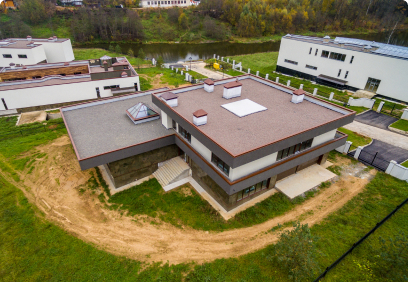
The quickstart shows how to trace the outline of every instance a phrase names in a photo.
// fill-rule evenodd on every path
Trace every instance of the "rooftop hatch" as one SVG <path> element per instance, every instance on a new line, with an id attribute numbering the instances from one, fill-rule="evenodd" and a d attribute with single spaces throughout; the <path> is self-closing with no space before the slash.
<path id="1" fill-rule="evenodd" d="M 222 105 L 221 106 L 239 117 L 243 117 L 251 114 L 267 110 L 267 108 L 263 106 L 248 99 L 244 99 L 242 100 Z"/>

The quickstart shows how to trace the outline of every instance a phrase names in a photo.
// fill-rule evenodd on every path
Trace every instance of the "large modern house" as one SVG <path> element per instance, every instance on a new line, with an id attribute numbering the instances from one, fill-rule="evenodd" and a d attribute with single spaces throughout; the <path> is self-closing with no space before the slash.
<path id="1" fill-rule="evenodd" d="M 45 39 L 37 39 L 27 36 L 27 38 L 12 38 L 0 40 L 0 67 L 5 67 L 11 64 L 18 65 L 31 65 L 41 63 L 46 63 L 67 62 L 75 60 L 70 39 L 66 38 L 57 38 L 56 36 Z"/>
<path id="2" fill-rule="evenodd" d="M 165 8 L 170 7 L 185 7 L 193 5 L 197 5 L 201 2 L 198 0 L 185 0 L 165 1 L 157 1 L 145 0 L 141 0 L 140 2 L 140 6 L 144 8 L 156 8 L 161 7 Z"/>
<path id="3" fill-rule="evenodd" d="M 288 34 L 282 38 L 276 70 L 279 72 L 304 78 L 341 89 L 348 89 L 354 91 L 361 89 L 373 92 L 378 95 L 387 97 L 401 101 L 408 102 L 408 94 L 406 90 L 408 87 L 408 82 L 405 77 L 408 69 L 408 47 L 399 46 L 363 40 L 357 39 L 337 37 L 333 40 L 328 36 L 321 38 Z"/>
<path id="4" fill-rule="evenodd" d="M 0 112 L 10 110 L 21 112 L 53 108 L 69 103 L 111 96 L 140 90 L 139 76 L 125 57 L 112 58 L 108 56 L 104 56 L 98 59 L 67 62 L 50 63 L 31 65 L 22 65 L 18 66 L 12 63 L 9 67 L 0 68 Z"/>
<path id="5" fill-rule="evenodd" d="M 165 161 L 180 156 L 190 166 L 192 177 L 227 211 L 262 194 L 275 186 L 277 181 L 315 164 L 323 164 L 331 150 L 345 144 L 347 136 L 337 131 L 338 128 L 353 121 L 355 112 L 308 95 L 302 90 L 297 90 L 251 75 L 243 75 L 236 78 L 214 81 L 207 79 L 204 83 L 175 89 L 160 89 L 103 99 L 96 101 L 60 108 L 80 166 L 83 170 L 103 165 L 116 188 L 150 175 L 160 168 Z"/>

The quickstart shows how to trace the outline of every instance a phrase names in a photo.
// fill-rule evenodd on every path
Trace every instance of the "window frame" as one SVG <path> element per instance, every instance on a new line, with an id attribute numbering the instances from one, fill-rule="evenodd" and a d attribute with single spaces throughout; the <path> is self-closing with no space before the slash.
<path id="1" fill-rule="evenodd" d="M 180 125 L 179 123 L 178 127 L 178 131 L 181 136 L 191 144 L 191 134 L 181 126 Z"/>
<path id="2" fill-rule="evenodd" d="M 295 64 L 293 65 L 298 65 L 298 62 L 286 59 L 283 61 L 286 63 Z"/>
<path id="3" fill-rule="evenodd" d="M 318 49 L 316 48 L 315 55 L 316 57 L 318 53 Z"/>
<path id="4" fill-rule="evenodd" d="M 312 52 L 312 47 L 310 47 L 309 54 L 310 56 Z"/>
<path id="5" fill-rule="evenodd" d="M 12 54 L 2 54 L 3 58 L 12 58 Z"/>
<path id="6" fill-rule="evenodd" d="M 331 59 L 344 62 L 346 57 L 346 54 L 343 54 L 334 52 L 330 52 L 329 59 Z"/>
<path id="7" fill-rule="evenodd" d="M 306 66 L 305 67 L 309 69 L 316 70 L 317 70 L 317 67 L 306 64 Z"/>
<path id="8" fill-rule="evenodd" d="M 309 139 L 294 145 L 278 151 L 276 161 L 279 161 L 284 159 L 292 155 L 298 154 L 298 153 L 311 147 L 313 142 L 313 139 L 315 138 L 310 138 L 312 139 Z"/>
<path id="9" fill-rule="evenodd" d="M 18 58 L 23 59 L 27 59 L 28 58 L 26 54 L 18 54 Z"/>
<path id="10" fill-rule="evenodd" d="M 211 157 L 211 161 L 215 166 L 217 168 L 221 171 L 228 176 L 229 176 L 230 170 L 230 166 L 228 165 L 217 156 L 213 153 L 212 153 Z"/>
<path id="11" fill-rule="evenodd" d="M 342 70 L 343 69 L 339 69 L 338 76 L 336 77 L 340 77 Z"/>
<path id="12" fill-rule="evenodd" d="M 350 62 L 350 64 L 352 64 L 354 59 L 354 56 L 352 56 Z"/>
<path id="13" fill-rule="evenodd" d="M 329 58 L 330 52 L 331 51 L 328 51 L 322 50 L 321 57 L 325 58 Z M 327 53 L 327 57 L 326 55 Z"/>
<path id="14" fill-rule="evenodd" d="M 345 76 L 344 78 L 347 79 L 349 72 L 350 71 L 346 71 Z"/>

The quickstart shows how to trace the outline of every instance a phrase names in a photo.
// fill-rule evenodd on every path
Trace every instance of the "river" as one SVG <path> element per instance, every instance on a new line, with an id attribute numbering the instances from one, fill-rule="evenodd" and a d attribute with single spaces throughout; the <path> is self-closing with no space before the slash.
<path id="1" fill-rule="evenodd" d="M 279 51 L 280 41 L 275 42 L 255 43 L 231 43 L 227 42 L 192 44 L 188 43 L 170 44 L 166 43 L 150 44 L 131 44 L 133 43 L 119 44 L 124 53 L 131 48 L 135 54 L 138 54 L 139 49 L 142 48 L 148 58 L 157 58 L 161 55 L 165 62 L 172 63 L 182 61 L 194 60 L 211 58 L 215 54 L 222 56 L 228 56 L 257 53 L 262 52 Z M 345 37 L 362 39 L 372 41 L 387 43 L 390 32 L 384 33 L 360 34 L 349 35 Z M 404 46 L 408 46 L 408 30 L 404 30 L 402 31 L 395 31 L 389 43 Z M 108 49 L 110 44 L 93 44 L 91 45 L 82 46 L 85 48 L 99 48 Z"/>

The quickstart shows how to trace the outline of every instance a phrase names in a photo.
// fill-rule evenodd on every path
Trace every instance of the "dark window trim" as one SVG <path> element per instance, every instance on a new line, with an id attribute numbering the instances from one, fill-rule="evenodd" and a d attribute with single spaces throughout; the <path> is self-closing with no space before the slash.
<path id="1" fill-rule="evenodd" d="M 321 57 L 328 58 L 330 53 L 329 51 L 322 50 Z"/>
<path id="2" fill-rule="evenodd" d="M 309 56 L 312 52 L 312 47 L 310 47 Z"/>
<path id="3" fill-rule="evenodd" d="M 190 144 L 191 142 L 191 134 L 181 126 L 180 125 L 179 123 L 179 131 L 180 135 L 184 137 L 184 139 L 186 139 Z"/>
<path id="4" fill-rule="evenodd" d="M 354 57 L 353 55 L 350 61 L 350 64 L 352 64 L 354 59 Z"/>
<path id="5" fill-rule="evenodd" d="M 4 98 L 1 98 L 3 104 L 6 110 L 8 110 L 8 108 Z"/>
<path id="6" fill-rule="evenodd" d="M 316 57 L 318 53 L 318 49 L 316 49 L 315 54 Z"/>
<path id="7" fill-rule="evenodd" d="M 244 189 L 239 192 L 238 191 L 238 195 L 241 194 L 241 198 L 239 200 L 237 195 L 237 199 L 237 203 L 238 202 L 247 198 L 253 195 L 261 192 L 264 190 L 269 188 L 270 180 L 270 178 L 267 179 L 262 181 L 250 186 L 250 187 Z M 251 194 L 251 188 L 254 187 L 254 193 Z M 257 190 L 257 186 L 260 185 L 261 185 L 261 189 Z M 244 194 L 247 190 L 248 191 L 246 196 L 244 196 Z M 265 184 L 264 186 L 264 182 L 266 182 Z"/>
<path id="8" fill-rule="evenodd" d="M 313 142 L 313 138 L 308 140 L 307 140 L 292 146 L 279 151 L 277 155 L 277 159 L 276 160 L 278 161 L 285 158 L 298 153 L 311 147 Z"/>
<path id="9" fill-rule="evenodd" d="M 344 63 L 346 56 L 346 54 L 337 53 L 335 52 L 331 52 L 329 58 L 335 60 L 339 61 L 343 61 Z"/>
<path id="10" fill-rule="evenodd" d="M 317 67 L 309 65 L 306 64 L 306 68 L 314 70 L 317 70 Z"/>
<path id="11" fill-rule="evenodd" d="M 18 57 L 19 58 L 27 58 L 27 55 L 23 54 L 19 54 Z"/>
<path id="12" fill-rule="evenodd" d="M 347 79 L 349 72 L 350 71 L 346 71 L 345 75 L 345 79 Z"/>
<path id="13" fill-rule="evenodd" d="M 336 77 L 340 77 L 342 71 L 343 70 L 339 69 L 338 76 Z"/>
<path id="14" fill-rule="evenodd" d="M 215 167 L 216 167 L 221 171 L 228 176 L 229 176 L 230 168 L 228 165 L 213 153 L 212 152 L 211 161 L 214 165 L 215 163 Z"/>
<path id="15" fill-rule="evenodd" d="M 293 65 L 298 65 L 298 62 L 286 59 L 284 60 L 286 63 L 295 64 Z"/>
<path id="16" fill-rule="evenodd" d="M 12 55 L 10 54 L 3 54 L 3 56 L 2 54 L 3 58 L 12 58 Z"/>

